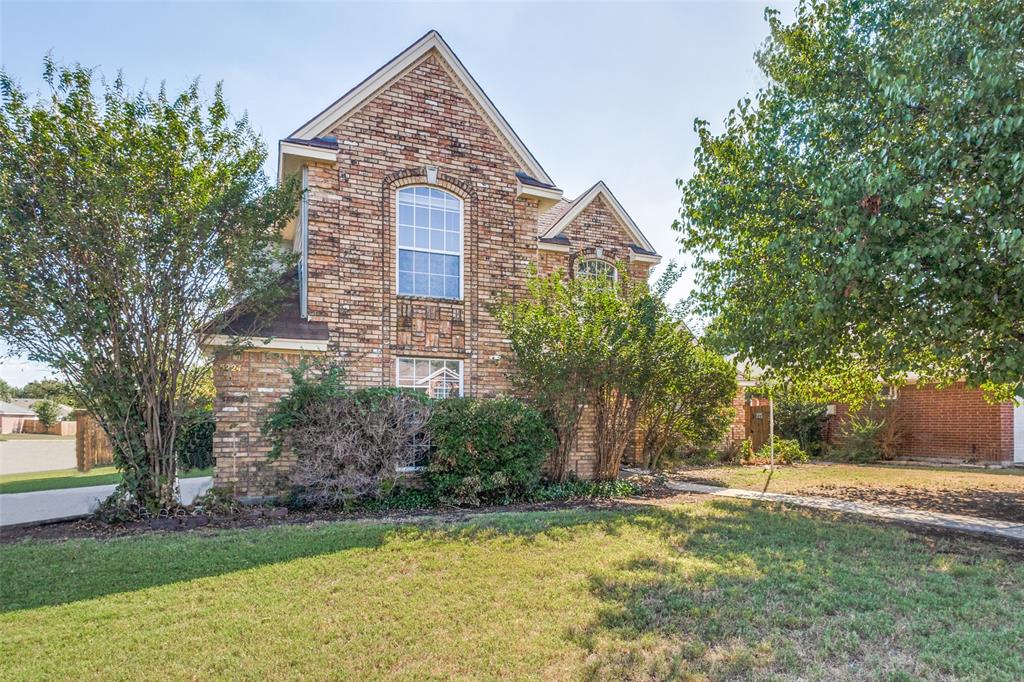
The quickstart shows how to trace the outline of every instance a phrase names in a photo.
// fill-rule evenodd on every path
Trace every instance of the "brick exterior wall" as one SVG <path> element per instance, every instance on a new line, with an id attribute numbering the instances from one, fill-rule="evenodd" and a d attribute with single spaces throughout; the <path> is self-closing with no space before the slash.
<path id="1" fill-rule="evenodd" d="M 985 462 L 1007 462 L 1013 459 L 1013 405 L 1009 402 L 993 404 L 985 400 L 982 390 L 967 388 L 964 382 L 941 388 L 931 385 L 910 385 L 900 388 L 894 407 L 903 420 L 908 436 L 899 456 L 918 458 L 943 458 Z"/>
<path id="2" fill-rule="evenodd" d="M 724 439 L 724 444 L 729 445 L 737 445 L 747 438 L 746 407 L 746 387 L 740 385 L 732 401 L 731 406 L 734 411 L 733 418 L 728 430 Z"/>
<path id="3" fill-rule="evenodd" d="M 288 392 L 292 384 L 289 370 L 297 366 L 303 357 L 298 353 L 272 352 L 251 350 L 218 359 L 214 364 L 213 375 L 216 392 L 214 409 L 217 425 L 213 440 L 213 452 L 215 459 L 214 486 L 231 489 L 237 497 L 261 497 L 275 494 L 286 488 L 286 478 L 295 460 L 286 454 L 272 462 L 266 459 L 271 446 L 260 435 L 260 428 L 269 408 Z"/>
<path id="4" fill-rule="evenodd" d="M 954 462 L 1005 463 L 1013 461 L 1013 403 L 1007 402 L 994 404 L 987 401 L 981 390 L 968 388 L 964 382 L 944 387 L 925 384 L 911 384 L 899 388 L 898 397 L 886 405 L 886 412 L 893 412 L 901 422 L 905 438 L 896 456 L 905 458 Z M 824 435 L 827 442 L 837 445 L 842 441 L 843 425 L 850 413 L 846 405 L 836 405 L 836 414 L 827 421 Z"/>
<path id="5" fill-rule="evenodd" d="M 517 197 L 516 172 L 526 166 L 502 137 L 496 134 L 440 58 L 431 53 L 339 123 L 332 132 L 340 146 L 336 163 L 312 162 L 308 165 L 308 319 L 327 323 L 330 332 L 329 355 L 346 360 L 351 384 L 359 386 L 394 386 L 397 357 L 431 357 L 462 360 L 464 392 L 467 396 L 492 397 L 509 393 L 512 363 L 507 342 L 489 309 L 502 298 L 521 296 L 532 262 L 544 273 L 573 266 L 570 254 L 537 250 L 539 208 L 535 199 Z M 215 435 L 216 484 L 231 487 L 238 496 L 266 495 L 278 491 L 291 463 L 286 457 L 272 464 L 266 461 L 267 444 L 259 437 L 259 427 L 268 407 L 291 386 L 286 369 L 298 363 L 298 354 L 249 351 L 215 364 L 217 431 Z M 426 165 L 439 167 L 436 186 L 463 199 L 463 300 L 454 301 L 397 295 L 396 201 L 399 188 L 426 183 Z M 608 260 L 629 262 L 628 245 L 634 241 L 603 199 L 597 199 L 566 230 L 576 249 L 589 253 L 600 247 Z M 592 425 L 582 435 L 572 465 L 582 478 L 592 475 Z M 631 275 L 646 280 L 649 264 L 636 262 L 629 265 Z"/>

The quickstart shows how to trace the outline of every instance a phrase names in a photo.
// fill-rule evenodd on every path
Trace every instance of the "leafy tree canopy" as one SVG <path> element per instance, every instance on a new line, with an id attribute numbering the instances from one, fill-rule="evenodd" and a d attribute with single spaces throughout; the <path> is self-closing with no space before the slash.
<path id="1" fill-rule="evenodd" d="M 30 382 L 16 391 L 17 397 L 37 399 L 44 399 L 71 406 L 77 406 L 73 388 L 65 382 L 55 379 L 42 379 Z"/>
<path id="2" fill-rule="evenodd" d="M 15 391 L 13 387 L 4 380 L 0 378 L 0 401 L 7 401 L 11 400 L 14 396 Z"/>
<path id="3" fill-rule="evenodd" d="M 37 402 L 33 408 L 41 424 L 47 428 L 58 422 L 60 417 L 58 404 L 50 399 L 42 399 Z"/>
<path id="4" fill-rule="evenodd" d="M 266 150 L 246 119 L 232 120 L 218 84 L 211 101 L 201 99 L 197 82 L 179 94 L 131 92 L 120 77 L 108 83 L 81 66 L 66 68 L 47 60 L 43 68 L 49 94 L 32 103 L 8 73 L 0 73 L 0 259 L 0 334 L 14 350 L 53 367 L 69 381 L 80 404 L 94 413 L 111 439 L 128 499 L 149 510 L 172 505 L 176 471 L 174 443 L 184 415 L 194 404 L 206 373 L 200 370 L 203 346 L 229 316 L 262 310 L 282 293 L 280 231 L 297 206 L 299 190 L 294 179 L 271 188 L 263 171 Z"/>
<path id="5" fill-rule="evenodd" d="M 662 298 L 679 277 L 680 269 L 671 263 L 661 278 L 651 286 L 623 274 L 616 283 L 594 278 L 567 277 L 563 271 L 529 278 L 526 295 L 497 308 L 496 313 L 515 355 L 516 371 L 512 377 L 524 394 L 530 395 L 550 417 L 558 437 L 551 468 L 552 477 L 562 482 L 571 473 L 569 456 L 578 439 L 585 408 L 590 408 L 594 427 L 595 478 L 615 480 L 624 456 L 635 448 L 640 433 L 643 459 L 651 466 L 672 446 L 701 444 L 719 437 L 728 423 L 730 402 L 736 391 L 735 369 L 717 354 L 705 352 Z"/>
<path id="6" fill-rule="evenodd" d="M 756 57 L 768 85 L 730 112 L 719 135 L 704 120 L 694 123 L 700 138 L 694 177 L 679 183 L 683 193 L 679 230 L 681 244 L 696 256 L 698 312 L 713 318 L 707 333 L 720 349 L 793 378 L 831 370 L 896 381 L 910 373 L 941 382 L 966 377 L 972 384 L 1024 395 L 1024 120 L 1024 3 L 1020 0 L 827 0 L 801 0 L 791 25 L 767 10 L 770 36 Z"/>

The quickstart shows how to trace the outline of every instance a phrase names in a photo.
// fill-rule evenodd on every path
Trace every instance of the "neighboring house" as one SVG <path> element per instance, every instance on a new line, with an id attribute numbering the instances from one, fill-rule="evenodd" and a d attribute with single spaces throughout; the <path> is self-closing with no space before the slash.
<path id="1" fill-rule="evenodd" d="M 987 401 L 982 390 L 969 388 L 963 381 L 944 387 L 920 383 L 912 376 L 903 386 L 887 389 L 883 401 L 887 412 L 898 420 L 903 437 L 896 455 L 898 459 L 940 463 L 971 463 L 997 465 L 1024 464 L 1024 406 L 1008 401 L 993 403 Z M 751 422 L 761 410 L 753 409 L 744 392 L 755 385 L 760 371 L 756 369 L 743 371 L 739 377 L 740 392 L 733 404 L 738 410 L 728 438 L 733 441 L 749 438 L 758 429 Z M 835 443 L 841 439 L 842 425 L 848 414 L 844 405 L 831 405 L 825 431 L 826 439 Z"/>
<path id="2" fill-rule="evenodd" d="M 980 389 L 971 389 L 963 381 L 944 387 L 920 383 L 912 378 L 907 384 L 889 391 L 886 398 L 904 436 L 897 458 L 941 463 L 1024 464 L 1024 406 L 1008 402 L 990 403 Z M 841 421 L 843 414 L 841 405 L 836 420 Z"/>
<path id="3" fill-rule="evenodd" d="M 286 458 L 268 463 L 268 445 L 258 432 L 267 409 L 292 386 L 288 370 L 310 355 L 346 360 L 351 384 L 359 386 L 403 386 L 440 395 L 491 397 L 511 392 L 512 353 L 490 309 L 503 298 L 522 295 L 531 270 L 547 273 L 561 269 L 573 276 L 620 277 L 620 266 L 632 277 L 645 280 L 659 256 L 607 186 L 599 181 L 573 201 L 566 198 L 439 35 L 432 31 L 279 143 L 280 174 L 299 173 L 306 191 L 298 216 L 282 237 L 299 256 L 297 295 L 258 331 L 255 348 L 216 361 L 216 484 L 231 487 L 239 496 L 258 496 L 279 491 L 293 462 Z M 571 464 L 580 477 L 589 477 L 593 468 L 591 424 L 582 434 Z M 227 344 L 231 335 L 250 332 L 253 320 L 239 320 L 214 341 Z"/>
<path id="4" fill-rule="evenodd" d="M 26 419 L 34 420 L 36 416 L 35 412 L 28 408 L 12 402 L 6 402 L 0 401 L 0 434 L 20 433 L 22 430 L 22 425 Z"/>
<path id="5" fill-rule="evenodd" d="M 35 406 L 42 399 L 28 398 L 14 398 L 11 402 L 17 405 L 30 410 L 35 414 Z M 69 420 L 76 409 L 67 405 L 56 403 L 57 407 L 58 417 L 61 420 Z"/>

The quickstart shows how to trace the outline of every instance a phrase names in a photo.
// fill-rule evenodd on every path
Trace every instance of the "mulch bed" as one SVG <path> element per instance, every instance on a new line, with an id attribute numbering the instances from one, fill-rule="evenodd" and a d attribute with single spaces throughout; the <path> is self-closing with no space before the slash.
<path id="1" fill-rule="evenodd" d="M 347 511 L 335 510 L 291 511 L 283 507 L 249 507 L 232 516 L 187 516 L 107 524 L 91 518 L 0 528 L 0 545 L 25 540 L 60 540 L 80 538 L 109 539 L 157 533 L 192 532 L 201 533 L 223 530 L 261 528 L 279 525 L 307 524 L 320 522 L 369 521 L 391 523 L 430 522 L 450 523 L 501 512 L 550 511 L 572 509 L 625 509 L 640 503 L 647 503 L 678 497 L 680 493 L 659 485 L 650 485 L 644 494 L 628 498 L 610 499 L 582 499 L 474 508 L 426 508 L 414 510 Z"/>
<path id="2" fill-rule="evenodd" d="M 1024 493 L 997 491 L 981 489 L 931 489 L 908 486 L 898 486 L 889 488 L 825 485 L 820 485 L 799 490 L 792 494 L 828 497 L 857 502 L 864 502 L 912 508 L 918 510 L 1000 520 L 1024 524 Z"/>

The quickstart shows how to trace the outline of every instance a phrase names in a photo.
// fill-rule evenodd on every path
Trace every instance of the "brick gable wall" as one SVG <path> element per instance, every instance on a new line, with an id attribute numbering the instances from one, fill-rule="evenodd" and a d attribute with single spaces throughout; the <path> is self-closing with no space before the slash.
<path id="1" fill-rule="evenodd" d="M 508 345 L 489 309 L 503 298 L 521 295 L 532 262 L 543 271 L 556 265 L 548 256 L 560 256 L 567 270 L 569 255 L 537 251 L 538 204 L 531 198 L 517 198 L 516 172 L 525 165 L 493 130 L 441 60 L 430 54 L 333 128 L 340 145 L 336 163 L 315 162 L 308 165 L 308 318 L 329 325 L 329 356 L 346 360 L 350 383 L 359 386 L 394 386 L 397 356 L 462 359 L 466 395 L 491 397 L 512 392 L 508 375 L 513 369 Z M 216 485 L 231 487 L 239 497 L 278 493 L 292 463 L 287 457 L 270 465 L 266 460 L 267 444 L 258 434 L 266 411 L 292 384 L 287 370 L 300 362 L 300 354 L 249 351 L 217 363 L 215 370 L 217 430 L 215 434 Z M 425 183 L 428 164 L 439 168 L 436 186 L 463 199 L 463 300 L 454 301 L 397 295 L 396 194 L 401 187 Z M 603 248 L 609 258 L 628 262 L 629 235 L 602 201 L 596 201 L 569 227 L 583 248 Z M 590 435 L 582 435 L 573 464 L 582 478 L 592 475 Z M 631 273 L 646 280 L 648 264 L 632 263 Z"/>

